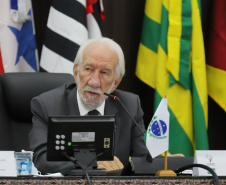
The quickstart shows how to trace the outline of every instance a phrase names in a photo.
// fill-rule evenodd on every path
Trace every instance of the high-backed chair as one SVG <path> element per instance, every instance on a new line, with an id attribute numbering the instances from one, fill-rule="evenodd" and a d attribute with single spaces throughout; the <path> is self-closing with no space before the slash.
<path id="1" fill-rule="evenodd" d="M 66 82 L 73 82 L 74 80 L 73 76 L 69 74 L 57 73 L 43 73 L 6 73 L 0 75 L 0 150 L 8 150 L 21 151 L 22 149 L 29 150 L 29 143 L 28 134 L 32 126 L 32 114 L 30 110 L 30 103 L 32 98 L 42 93 L 55 88 L 62 85 Z"/>

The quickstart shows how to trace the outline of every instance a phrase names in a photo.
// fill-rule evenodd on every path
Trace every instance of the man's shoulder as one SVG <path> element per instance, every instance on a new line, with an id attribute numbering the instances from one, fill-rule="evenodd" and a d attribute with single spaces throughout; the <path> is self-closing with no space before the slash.
<path id="1" fill-rule="evenodd" d="M 130 92 L 119 90 L 115 90 L 112 94 L 112 95 L 117 96 L 120 100 L 121 102 L 132 115 L 137 115 L 138 112 L 142 112 L 139 96 L 136 94 Z M 115 104 L 118 105 L 120 104 Z M 119 107 L 121 107 L 120 105 Z"/>
<path id="2" fill-rule="evenodd" d="M 131 92 L 121 90 L 117 89 L 112 93 L 112 94 L 120 98 L 120 97 L 123 98 L 133 98 L 138 96 L 138 95 Z"/>
<path id="3" fill-rule="evenodd" d="M 117 89 L 111 94 L 122 96 L 137 96 L 137 95 L 131 92 L 121 90 Z"/>
<path id="4" fill-rule="evenodd" d="M 74 83 L 64 83 L 64 84 L 60 86 L 45 92 L 41 94 L 34 98 L 51 99 L 54 97 L 60 96 L 64 96 L 67 91 L 69 92 L 72 89 L 76 87 L 76 84 Z"/>

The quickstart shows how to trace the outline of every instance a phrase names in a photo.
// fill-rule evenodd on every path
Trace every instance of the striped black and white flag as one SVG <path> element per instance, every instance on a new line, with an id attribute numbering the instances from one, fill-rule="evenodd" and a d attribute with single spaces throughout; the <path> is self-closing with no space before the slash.
<path id="1" fill-rule="evenodd" d="M 77 51 L 81 45 L 88 39 L 94 38 L 98 38 L 102 37 L 101 31 L 99 25 L 101 20 L 104 20 L 103 11 L 103 5 L 101 0 L 53 0 L 52 6 L 51 6 L 48 20 L 46 33 L 45 40 L 42 50 L 40 64 L 42 71 L 53 72 L 68 73 L 73 74 L 73 64 Z"/>

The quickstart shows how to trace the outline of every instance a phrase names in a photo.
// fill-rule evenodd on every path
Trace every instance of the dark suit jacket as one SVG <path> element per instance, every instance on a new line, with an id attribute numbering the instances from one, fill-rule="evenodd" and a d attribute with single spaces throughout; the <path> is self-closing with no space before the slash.
<path id="1" fill-rule="evenodd" d="M 66 168 L 74 168 L 74 164 L 71 162 L 49 162 L 46 160 L 47 142 L 47 134 L 48 116 L 80 115 L 77 102 L 77 89 L 75 83 L 66 84 L 56 89 L 44 93 L 39 96 L 32 99 L 31 104 L 31 110 L 33 114 L 33 127 L 29 135 L 30 143 L 30 147 L 34 152 L 33 161 L 38 170 L 44 173 L 54 172 L 58 172 Z M 143 137 L 141 133 L 135 125 L 129 116 L 122 107 L 119 103 L 107 98 L 105 105 L 105 115 L 116 115 L 116 124 L 115 147 L 115 154 L 125 166 L 128 164 L 129 156 L 143 156 L 147 154 L 147 149 L 144 142 Z M 142 117 L 143 117 L 143 112 L 141 108 L 139 97 L 136 95 L 131 93 L 118 90 L 115 90 L 112 94 L 120 98 L 120 99 L 144 132 L 145 130 Z"/>

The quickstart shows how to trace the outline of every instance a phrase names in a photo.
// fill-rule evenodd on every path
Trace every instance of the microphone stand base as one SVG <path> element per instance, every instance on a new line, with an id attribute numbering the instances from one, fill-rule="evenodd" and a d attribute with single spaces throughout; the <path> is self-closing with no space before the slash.
<path id="1" fill-rule="evenodd" d="M 174 171 L 170 170 L 162 170 L 158 171 L 155 175 L 156 176 L 177 176 L 177 175 Z"/>

